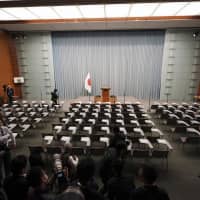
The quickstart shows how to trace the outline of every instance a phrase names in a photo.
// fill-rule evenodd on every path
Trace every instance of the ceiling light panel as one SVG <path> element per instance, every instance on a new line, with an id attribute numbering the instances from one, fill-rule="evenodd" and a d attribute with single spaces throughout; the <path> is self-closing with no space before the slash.
<path id="1" fill-rule="evenodd" d="M 80 12 L 77 6 L 56 6 L 52 8 L 56 11 L 57 15 L 58 15 L 62 18 L 72 18 L 70 19 L 76 18 L 80 18 L 82 17 Z"/>
<path id="2" fill-rule="evenodd" d="M 17 7 L 15 8 L 2 8 L 3 11 L 8 12 L 6 13 L 13 15 L 11 16 L 16 16 L 17 18 L 22 20 L 31 19 L 36 19 L 37 17 L 35 16 L 25 8 Z"/>
<path id="3" fill-rule="evenodd" d="M 159 4 L 157 3 L 143 3 L 139 4 L 132 4 L 132 7 L 130 12 L 129 17 L 136 17 L 151 16 L 154 11 Z"/>
<path id="4" fill-rule="evenodd" d="M 58 19 L 60 18 L 54 10 L 50 7 L 28 7 L 27 9 L 32 13 L 38 17 L 36 18 L 43 19 Z"/>
<path id="5" fill-rule="evenodd" d="M 82 5 L 84 6 L 79 6 L 79 8 L 84 18 L 103 18 L 105 17 L 104 10 L 104 5 Z"/>
<path id="6" fill-rule="evenodd" d="M 10 15 L 2 10 L 1 8 L 0 10 L 0 20 L 15 20 L 19 19 L 15 17 Z"/>
<path id="7" fill-rule="evenodd" d="M 187 2 L 177 2 L 175 3 L 160 3 L 160 4 L 157 8 L 153 14 L 153 16 L 173 16 L 181 9 L 186 5 L 187 5 Z"/>
<path id="8" fill-rule="evenodd" d="M 104 16 L 109 18 L 110 16 L 111 18 L 114 17 L 128 17 L 130 6 L 130 4 L 112 4 L 108 5 L 105 5 L 106 16 Z"/>
<path id="9" fill-rule="evenodd" d="M 179 11 L 176 15 L 180 16 L 189 15 L 200 15 L 200 2 L 190 2 L 192 3 L 188 3 L 184 8 Z"/>

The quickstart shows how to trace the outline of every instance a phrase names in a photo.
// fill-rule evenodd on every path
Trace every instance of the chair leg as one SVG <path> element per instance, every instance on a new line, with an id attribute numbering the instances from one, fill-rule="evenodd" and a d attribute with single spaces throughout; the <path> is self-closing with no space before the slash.
<path id="1" fill-rule="evenodd" d="M 166 159 L 166 168 L 168 172 L 168 156 Z"/>

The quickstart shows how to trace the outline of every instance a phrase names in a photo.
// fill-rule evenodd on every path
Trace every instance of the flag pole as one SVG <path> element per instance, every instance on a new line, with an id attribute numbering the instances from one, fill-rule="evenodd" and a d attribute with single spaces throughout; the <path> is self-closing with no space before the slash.
<path id="1" fill-rule="evenodd" d="M 90 93 L 88 91 L 89 97 L 89 103 L 90 101 Z"/>

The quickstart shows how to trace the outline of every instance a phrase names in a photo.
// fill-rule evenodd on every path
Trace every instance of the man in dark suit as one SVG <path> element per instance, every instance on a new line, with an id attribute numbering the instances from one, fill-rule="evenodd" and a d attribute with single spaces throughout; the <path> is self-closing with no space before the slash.
<path id="1" fill-rule="evenodd" d="M 9 85 L 8 85 L 6 90 L 7 94 L 8 100 L 9 105 L 12 105 L 14 93 L 14 89 Z"/>
<path id="2" fill-rule="evenodd" d="M 57 94 L 58 90 L 56 89 L 55 88 L 53 92 L 51 92 L 51 100 L 53 103 L 53 105 L 56 105 L 58 102 L 57 103 L 58 99 L 58 92 Z"/>

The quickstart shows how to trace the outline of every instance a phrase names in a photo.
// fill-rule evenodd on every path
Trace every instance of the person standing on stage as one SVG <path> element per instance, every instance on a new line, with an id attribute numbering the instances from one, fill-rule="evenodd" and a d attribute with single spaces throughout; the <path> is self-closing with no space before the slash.
<path id="1" fill-rule="evenodd" d="M 55 88 L 53 92 L 51 92 L 51 100 L 53 103 L 53 105 L 58 104 L 57 100 L 58 102 L 58 92 L 57 94 L 58 90 L 56 89 Z"/>
<path id="2" fill-rule="evenodd" d="M 7 94 L 8 100 L 9 105 L 12 105 L 14 93 L 14 89 L 10 86 L 12 85 L 8 85 L 6 90 Z"/>

